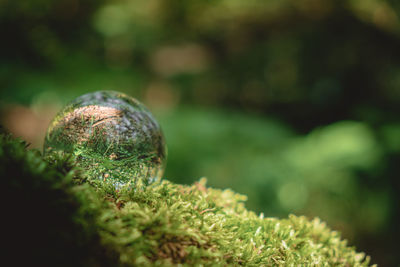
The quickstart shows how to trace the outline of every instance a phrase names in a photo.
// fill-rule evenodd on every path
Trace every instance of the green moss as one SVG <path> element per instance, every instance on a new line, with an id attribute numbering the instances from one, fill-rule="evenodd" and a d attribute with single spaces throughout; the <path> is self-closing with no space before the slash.
<path id="1" fill-rule="evenodd" d="M 199 265 L 294 266 L 369 266 L 369 258 L 349 247 L 337 232 L 332 231 L 318 219 L 309 220 L 304 217 L 290 216 L 286 219 L 265 218 L 247 210 L 244 205 L 246 197 L 227 190 L 219 190 L 206 187 L 206 180 L 202 179 L 190 187 L 164 181 L 145 186 L 140 180 L 133 186 L 129 185 L 117 191 L 109 181 L 99 180 L 74 167 L 74 161 L 68 156 L 57 155 L 42 159 L 40 152 L 26 151 L 24 143 L 2 136 L 0 140 L 0 169 L 6 193 L 3 202 L 8 204 L 2 215 L 6 217 L 7 234 L 3 241 L 8 247 L 7 255 L 17 264 L 24 263 L 59 266 L 95 266 L 172 265 L 176 264 Z"/>

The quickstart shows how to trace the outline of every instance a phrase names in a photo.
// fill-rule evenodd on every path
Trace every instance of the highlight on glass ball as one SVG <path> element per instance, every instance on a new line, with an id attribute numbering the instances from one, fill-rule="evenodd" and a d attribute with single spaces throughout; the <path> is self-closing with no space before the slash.
<path id="1" fill-rule="evenodd" d="M 59 151 L 73 153 L 77 158 L 80 166 L 96 174 L 104 181 L 109 181 L 116 186 L 120 186 L 142 179 L 146 184 L 161 179 L 165 168 L 167 155 L 165 140 L 160 126 L 148 109 L 137 100 L 122 93 L 111 91 L 99 91 L 80 96 L 67 105 L 64 109 L 59 112 L 50 124 L 46 134 L 44 146 L 44 155 Z"/>

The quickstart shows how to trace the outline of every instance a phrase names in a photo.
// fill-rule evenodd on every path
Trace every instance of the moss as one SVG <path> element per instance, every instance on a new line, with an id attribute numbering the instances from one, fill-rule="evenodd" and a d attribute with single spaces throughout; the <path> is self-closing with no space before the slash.
<path id="1" fill-rule="evenodd" d="M 8 247 L 6 253 L 14 265 L 69 266 L 160 266 L 180 264 L 187 265 L 203 265 L 290 266 L 369 266 L 369 258 L 346 244 L 337 232 L 331 230 L 318 219 L 310 220 L 304 217 L 290 216 L 286 219 L 264 218 L 246 209 L 244 205 L 246 197 L 227 190 L 219 190 L 206 187 L 206 180 L 202 179 L 191 186 L 178 185 L 165 180 L 146 186 L 139 181 L 133 186 L 127 186 L 116 191 L 110 182 L 95 179 L 74 166 L 74 161 L 69 155 L 55 155 L 43 159 L 38 152 L 26 150 L 24 143 L 3 135 L 0 139 L 0 169 L 5 190 L 3 203 L 7 203 L 2 216 L 6 222 L 6 234 L 3 241 Z"/>

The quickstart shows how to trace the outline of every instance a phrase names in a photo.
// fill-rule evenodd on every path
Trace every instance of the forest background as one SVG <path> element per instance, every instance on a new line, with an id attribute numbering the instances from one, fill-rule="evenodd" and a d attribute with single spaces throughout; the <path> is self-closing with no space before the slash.
<path id="1" fill-rule="evenodd" d="M 400 122 L 398 118 L 400 103 L 400 1 L 354 0 L 349 1 L 319 0 L 288 0 L 272 1 L 250 0 L 185 1 L 93 0 L 29 0 L 23 1 L 1 0 L 0 8 L 0 122 L 11 132 L 29 142 L 31 148 L 41 148 L 45 132 L 50 120 L 65 103 L 84 93 L 100 90 L 115 90 L 124 92 L 144 102 L 159 120 L 167 140 L 169 155 L 165 178 L 177 183 L 190 184 L 206 175 L 211 187 L 229 188 L 248 196 L 247 207 L 268 217 L 286 217 L 291 213 L 321 218 L 359 250 L 371 255 L 373 263 L 388 267 L 400 261 L 396 248 L 399 232 Z"/>

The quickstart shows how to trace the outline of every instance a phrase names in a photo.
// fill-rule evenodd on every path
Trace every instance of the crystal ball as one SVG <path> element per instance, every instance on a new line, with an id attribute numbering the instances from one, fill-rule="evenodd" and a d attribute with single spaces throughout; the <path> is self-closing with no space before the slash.
<path id="1" fill-rule="evenodd" d="M 99 91 L 80 96 L 71 102 L 57 114 L 50 124 L 45 137 L 44 150 L 45 155 L 60 151 L 75 154 L 78 165 L 87 170 L 89 174 L 104 181 L 109 181 L 117 186 L 123 185 L 141 179 L 147 184 L 161 178 L 165 169 L 167 153 L 165 140 L 160 126 L 148 109 L 136 99 L 122 93 L 111 91 Z"/>

